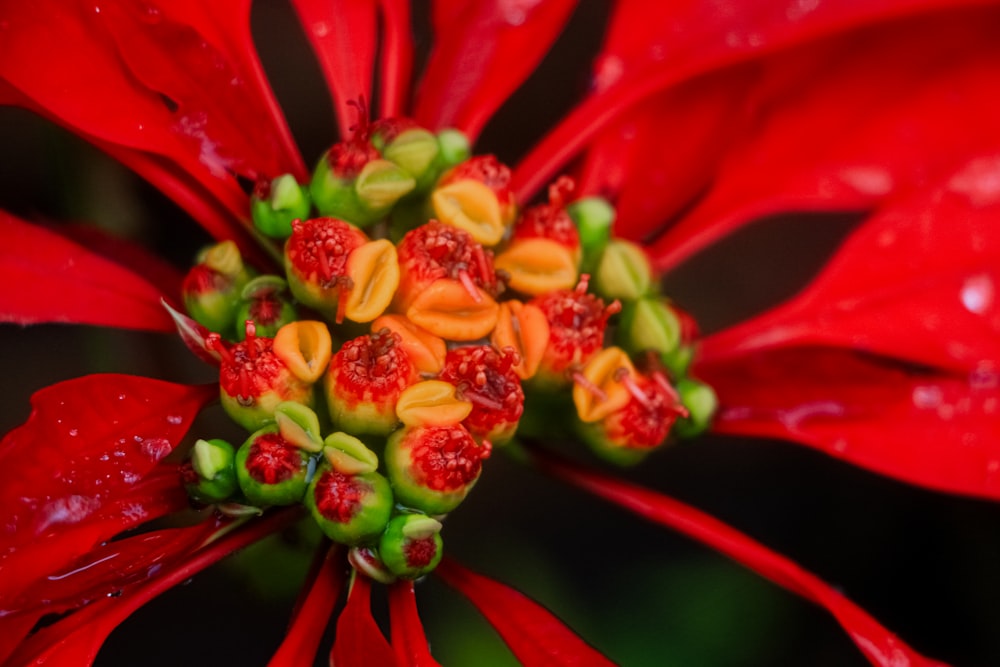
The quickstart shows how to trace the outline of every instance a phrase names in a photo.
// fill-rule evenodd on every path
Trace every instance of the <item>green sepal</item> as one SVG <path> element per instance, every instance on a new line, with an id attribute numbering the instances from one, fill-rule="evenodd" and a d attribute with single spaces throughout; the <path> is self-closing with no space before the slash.
<path id="1" fill-rule="evenodd" d="M 689 413 L 687 417 L 680 417 L 673 426 L 672 432 L 679 437 L 686 439 L 696 437 L 708 429 L 718 407 L 718 398 L 711 386 L 691 378 L 685 378 L 678 381 L 675 387 L 680 397 L 682 403 Z"/>
<path id="2" fill-rule="evenodd" d="M 662 356 L 671 354 L 677 349 L 681 338 L 681 323 L 675 312 L 663 300 L 654 297 L 646 297 L 636 300 L 626 301 L 623 306 L 620 322 L 615 332 L 615 342 L 630 354 L 635 355 L 651 349 Z"/>
<path id="3" fill-rule="evenodd" d="M 402 514 L 391 519 L 380 539 L 378 552 L 382 562 L 388 570 L 398 577 L 406 579 L 415 579 L 434 570 L 440 561 L 443 554 L 443 544 L 440 534 L 442 523 L 424 514 Z"/>
<path id="4" fill-rule="evenodd" d="M 270 196 L 263 200 L 255 194 L 251 196 L 251 214 L 254 225 L 260 232 L 271 238 L 284 239 L 292 234 L 292 220 L 308 218 L 311 210 L 311 201 L 308 188 L 299 184 L 291 174 L 284 174 L 272 180 L 270 184 Z"/>
<path id="5" fill-rule="evenodd" d="M 190 455 L 190 463 L 198 477 L 198 482 L 184 485 L 189 496 L 200 502 L 211 504 L 222 502 L 232 498 L 239 488 L 235 472 L 235 448 L 225 440 L 217 439 L 207 440 L 199 439 L 192 448 Z"/>
<path id="6" fill-rule="evenodd" d="M 606 200 L 599 197 L 586 197 L 573 202 L 566 206 L 566 211 L 577 227 L 579 233 L 582 253 L 581 268 L 581 273 L 592 274 L 597 267 L 601 256 L 611 236 L 611 232 L 615 219 L 615 208 Z"/>
<path id="7" fill-rule="evenodd" d="M 591 284 L 595 293 L 606 299 L 619 299 L 626 301 L 638 299 L 648 292 L 653 281 L 652 267 L 644 250 L 636 244 L 622 239 L 611 239 L 606 245 L 594 272 Z"/>

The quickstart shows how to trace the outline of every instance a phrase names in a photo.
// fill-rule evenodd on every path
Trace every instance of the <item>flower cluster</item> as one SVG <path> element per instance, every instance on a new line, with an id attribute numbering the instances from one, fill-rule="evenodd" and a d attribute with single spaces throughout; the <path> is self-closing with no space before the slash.
<path id="1" fill-rule="evenodd" d="M 613 3 L 584 98 L 524 155 L 496 157 L 471 150 L 498 109 L 526 82 L 579 7 L 573 0 L 434 2 L 428 18 L 434 41 L 418 72 L 410 4 L 402 0 L 291 0 L 329 87 L 340 138 L 309 173 L 267 81 L 250 29 L 250 0 L 220 2 L 0 0 L 0 103 L 27 109 L 70 130 L 129 167 L 172 199 L 214 239 L 185 273 L 135 244 L 92 227 L 53 226 L 0 212 L 0 320 L 22 325 L 63 322 L 175 334 L 219 375 L 205 386 L 120 374 L 95 374 L 56 383 L 33 394 L 31 417 L 0 440 L 0 661 L 6 666 L 92 664 L 107 636 L 136 610 L 224 557 L 294 525 L 323 533 L 285 638 L 268 652 L 274 667 L 312 662 L 331 618 L 337 619 L 329 662 L 341 666 L 436 666 L 415 605 L 421 581 L 440 580 L 471 601 L 524 665 L 612 664 L 544 607 L 443 555 L 442 528 L 493 454 L 699 541 L 830 612 L 868 661 L 882 665 L 933 665 L 833 587 L 768 547 L 694 508 L 615 474 L 668 442 L 704 432 L 784 439 L 915 486 L 982 499 L 1000 499 L 1000 318 L 995 291 L 1000 263 L 1000 100 L 992 85 L 1000 71 L 994 3 L 934 0 L 655 3 L 627 0 Z M 663 295 L 660 278 L 709 245 L 770 214 L 799 211 L 852 212 L 859 222 L 823 269 L 795 298 L 742 322 L 702 336 L 692 317 Z M 196 417 L 215 403 L 249 436 L 240 445 L 194 427 Z M 373 579 L 387 583 L 389 637 L 369 610 Z"/>

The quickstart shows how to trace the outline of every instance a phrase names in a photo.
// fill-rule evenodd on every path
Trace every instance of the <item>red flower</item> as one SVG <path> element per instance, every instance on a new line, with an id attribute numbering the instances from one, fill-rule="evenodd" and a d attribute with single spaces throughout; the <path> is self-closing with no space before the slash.
<path id="1" fill-rule="evenodd" d="M 574 172 L 578 195 L 601 195 L 616 204 L 616 233 L 643 242 L 656 270 L 669 272 L 712 243 L 765 216 L 786 212 L 851 212 L 860 222 L 815 279 L 798 295 L 774 309 L 700 339 L 692 373 L 716 389 L 722 406 L 711 428 L 718 433 L 773 437 L 803 443 L 857 466 L 930 489 L 988 500 L 1000 498 L 1000 313 L 994 293 L 1000 274 L 1000 155 L 997 10 L 988 3 L 925 0 L 659 3 L 620 0 L 610 14 L 589 92 L 513 168 L 509 190 L 525 203 L 566 170 Z M 0 661 L 5 665 L 90 664 L 110 632 L 140 606 L 224 557 L 299 520 L 301 510 L 221 507 L 192 523 L 157 522 L 182 518 L 189 505 L 173 453 L 192 446 L 191 422 L 219 393 L 218 385 L 185 385 L 117 373 L 63 381 L 34 393 L 32 416 L 0 441 Z M 0 102 L 30 109 L 93 143 L 158 187 L 216 239 L 235 241 L 247 262 L 261 269 L 280 265 L 280 248 L 254 235 L 245 186 L 290 173 L 303 184 L 308 174 L 261 68 L 249 30 L 250 2 L 2 2 L 0 6 Z M 535 69 L 574 12 L 571 0 L 464 3 L 441 0 L 430 11 L 435 41 L 412 96 L 413 50 L 408 3 L 292 0 L 332 93 L 341 138 L 355 137 L 358 100 L 376 100 L 379 119 L 408 115 L 428 129 L 459 128 L 472 140 Z M 0 320 L 20 324 L 67 322 L 181 334 L 209 359 L 203 327 L 160 306 L 180 303 L 181 275 L 167 263 L 105 233 L 34 224 L 0 212 Z M 842 594 L 782 556 L 698 510 L 598 469 L 564 461 L 540 442 L 526 441 L 518 461 L 702 542 L 829 611 L 873 665 L 932 665 Z M 612 664 L 537 603 L 446 558 L 433 574 L 473 602 L 524 665 Z M 339 611 L 331 661 L 339 665 L 434 665 L 416 610 L 413 583 L 396 581 L 387 590 L 392 634 L 387 640 L 369 611 L 370 581 L 359 574 Z M 286 635 L 270 665 L 310 663 L 344 586 L 346 549 L 324 541 Z M 642 547 L 602 525 L 587 533 L 614 556 Z M 359 547 L 349 554 L 355 570 L 379 577 L 371 552 Z"/>

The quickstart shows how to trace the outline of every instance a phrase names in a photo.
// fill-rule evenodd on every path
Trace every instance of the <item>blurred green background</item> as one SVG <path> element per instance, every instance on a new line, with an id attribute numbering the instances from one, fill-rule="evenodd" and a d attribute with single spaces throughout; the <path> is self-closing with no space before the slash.
<path id="1" fill-rule="evenodd" d="M 543 603 L 614 660 L 628 667 L 868 664 L 829 615 L 713 552 L 495 455 L 472 496 L 446 521 L 446 551 L 469 567 L 513 585 Z M 958 665 L 1000 665 L 996 634 L 1000 624 L 1000 509 L 992 504 L 922 491 L 853 468 L 801 447 L 787 443 L 708 437 L 658 453 L 626 476 L 709 512 L 791 558 L 835 585 L 921 652 Z M 100 655 L 97 665 L 263 665 L 280 641 L 316 536 L 306 528 L 276 537 L 226 561 L 155 601 L 120 627 Z M 17 110 L 0 109 L 0 206 L 32 220 L 91 220 L 157 249 L 183 268 L 208 238 L 183 212 L 139 179 L 73 137 Z M 667 278 L 668 293 L 694 314 L 709 333 L 790 296 L 812 276 L 855 221 L 849 216 L 790 216 L 765 221 L 721 243 Z M 50 383 L 92 372 L 126 372 L 185 382 L 211 382 L 214 376 L 171 337 L 71 326 L 18 327 L 0 325 L 2 432 L 27 418 L 30 393 Z M 476 149 L 512 162 L 578 99 L 587 84 L 586 68 L 598 45 L 606 10 L 604 3 L 582 3 L 567 32 L 530 81 L 488 127 Z M 286 5 L 258 1 L 253 22 L 273 83 L 308 162 L 335 140 L 332 113 L 320 75 Z M 418 600 L 433 652 L 446 667 L 518 664 L 467 602 L 432 576 L 418 587 Z M 215 407 L 196 423 L 193 434 L 242 438 Z M 426 55 L 426 16 L 419 15 L 419 48 Z M 330 636 L 316 664 L 326 664 Z"/>

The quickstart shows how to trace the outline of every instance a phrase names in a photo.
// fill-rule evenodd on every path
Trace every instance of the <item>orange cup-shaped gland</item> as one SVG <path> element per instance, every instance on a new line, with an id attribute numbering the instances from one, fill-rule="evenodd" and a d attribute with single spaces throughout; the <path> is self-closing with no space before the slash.
<path id="1" fill-rule="evenodd" d="M 435 375 L 440 372 L 444 364 L 447 348 L 445 340 L 421 328 L 402 315 L 386 314 L 376 319 L 372 324 L 372 331 L 378 331 L 385 328 L 399 335 L 400 339 L 399 344 L 413 363 L 419 373 L 430 375 Z"/>
<path id="2" fill-rule="evenodd" d="M 432 194 L 431 201 L 436 218 L 441 222 L 464 230 L 470 233 L 475 241 L 485 246 L 495 246 L 501 241 L 506 231 L 507 224 L 496 194 L 490 187 L 481 182 L 469 179 L 464 179 L 436 188 Z"/>
<path id="3" fill-rule="evenodd" d="M 499 313 L 499 307 L 495 300 L 479 287 L 470 288 L 459 281 L 450 279 L 442 279 L 434 282 L 414 300 L 408 309 L 406 315 L 416 325 L 446 340 L 459 341 L 477 340 L 487 336 L 495 327 Z"/>
<path id="4" fill-rule="evenodd" d="M 626 376 L 634 376 L 636 371 L 629 357 L 621 348 L 611 347 L 602 350 L 592 357 L 582 370 L 574 374 L 573 399 L 579 418 L 586 423 L 596 422 L 621 409 L 628 404 L 632 396 L 624 381 Z"/>
<path id="5" fill-rule="evenodd" d="M 405 426 L 452 426 L 460 423 L 469 416 L 473 407 L 472 402 L 458 398 L 456 388 L 453 384 L 438 380 L 427 380 L 412 385 L 403 391 L 396 404 L 396 415 Z"/>
<path id="6" fill-rule="evenodd" d="M 332 354 L 332 340 L 326 324 L 318 321 L 300 320 L 285 325 L 275 334 L 273 350 L 275 354 L 297 378 L 308 383 L 314 383 L 322 376 L 328 365 Z"/>
<path id="7" fill-rule="evenodd" d="M 514 348 L 520 360 L 513 367 L 516 374 L 523 380 L 531 379 L 537 371 L 549 343 L 550 329 L 546 316 L 538 307 L 515 300 L 509 300 L 500 303 L 498 320 L 489 340 L 499 349 Z"/>
<path id="8" fill-rule="evenodd" d="M 495 261 L 496 268 L 507 272 L 510 277 L 508 284 L 511 288 L 523 294 L 535 296 L 559 290 L 569 289 L 576 285 L 578 278 L 577 264 L 571 249 L 553 240 L 541 238 L 531 238 L 514 241 L 508 248 L 498 255 Z"/>
<path id="9" fill-rule="evenodd" d="M 352 286 L 346 300 L 345 314 L 348 319 L 357 322 L 370 322 L 382 314 L 391 302 L 399 284 L 400 274 L 396 250 L 392 243 L 385 239 L 379 239 L 365 244 L 353 250 L 348 257 L 346 265 L 346 275 L 350 278 Z"/>

